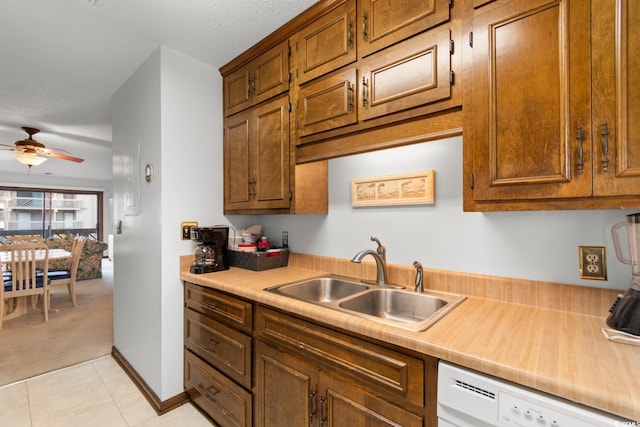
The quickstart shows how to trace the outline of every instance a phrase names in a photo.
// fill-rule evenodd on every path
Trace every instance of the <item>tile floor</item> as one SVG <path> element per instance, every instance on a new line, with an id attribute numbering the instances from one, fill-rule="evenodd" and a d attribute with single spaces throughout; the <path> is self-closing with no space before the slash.
<path id="1" fill-rule="evenodd" d="M 0 424 L 4 427 L 84 427 L 90 425 L 94 427 L 209 427 L 213 425 L 197 410 L 190 404 L 185 404 L 159 417 L 139 390 L 111 356 L 105 356 L 94 360 L 52 372 L 20 382 L 0 387 Z"/>

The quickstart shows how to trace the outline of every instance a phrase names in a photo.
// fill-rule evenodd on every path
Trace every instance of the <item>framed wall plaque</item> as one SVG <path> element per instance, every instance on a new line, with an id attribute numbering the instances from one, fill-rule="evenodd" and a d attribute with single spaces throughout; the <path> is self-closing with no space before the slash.
<path id="1" fill-rule="evenodd" d="M 428 170 L 426 171 L 370 178 L 353 179 L 351 182 L 351 199 L 353 207 L 404 205 L 431 205 L 435 204 L 435 170 Z"/>

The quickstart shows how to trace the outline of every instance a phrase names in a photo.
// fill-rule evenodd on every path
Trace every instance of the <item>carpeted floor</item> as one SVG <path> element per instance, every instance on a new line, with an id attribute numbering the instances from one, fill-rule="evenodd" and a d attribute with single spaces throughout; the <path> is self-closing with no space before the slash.
<path id="1" fill-rule="evenodd" d="M 49 313 L 49 322 L 45 324 L 42 312 L 30 314 L 5 322 L 0 330 L 0 386 L 110 354 L 113 346 L 113 285 L 112 262 L 104 258 L 103 263 L 103 278 L 79 281 L 76 285 L 77 307 L 72 306 L 66 286 L 52 286 L 51 309 L 56 310 Z"/>

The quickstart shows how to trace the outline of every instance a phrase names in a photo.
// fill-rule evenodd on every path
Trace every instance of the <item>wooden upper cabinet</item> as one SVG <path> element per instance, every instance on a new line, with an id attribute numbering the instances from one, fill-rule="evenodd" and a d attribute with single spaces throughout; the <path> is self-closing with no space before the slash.
<path id="1" fill-rule="evenodd" d="M 289 50 L 288 39 L 259 56 L 244 66 L 224 77 L 223 81 L 224 93 L 224 105 L 225 117 L 234 114 L 284 92 L 289 89 Z"/>
<path id="2" fill-rule="evenodd" d="M 640 33 L 634 30 L 640 25 L 640 2 L 632 0 L 592 0 L 593 50 L 592 54 L 593 64 L 592 74 L 593 88 L 594 194 L 607 196 L 618 195 L 640 195 L 640 79 L 636 73 L 640 68 Z"/>
<path id="3" fill-rule="evenodd" d="M 397 1 L 381 0 L 360 0 L 358 15 L 359 22 L 358 29 L 359 34 L 358 41 L 358 57 L 364 57 L 391 45 L 449 20 L 450 16 L 450 0 L 401 0 Z"/>
<path id="4" fill-rule="evenodd" d="M 296 105 L 298 136 L 303 137 L 316 133 L 338 128 L 410 109 L 449 98 L 451 94 L 451 40 L 449 27 L 442 27 L 418 35 L 388 48 L 357 63 L 357 67 L 346 67 L 305 84 L 300 87 Z"/>
<path id="5" fill-rule="evenodd" d="M 224 120 L 224 202 L 225 210 L 241 207 L 246 209 L 250 204 L 249 190 L 250 172 L 250 159 L 249 155 L 250 149 L 251 111 L 247 110 Z"/>
<path id="6" fill-rule="evenodd" d="M 640 123 L 636 118 L 640 116 L 640 86 L 631 71 L 639 68 L 640 35 L 632 30 L 640 23 L 640 6 L 629 0 L 596 0 L 579 2 L 538 0 L 529 2 L 510 1 L 489 3 L 474 10 L 473 23 L 471 119 L 465 128 L 465 210 L 491 210 L 629 208 L 640 206 Z"/>
<path id="7" fill-rule="evenodd" d="M 290 202 L 289 102 L 288 96 L 285 95 L 225 119 L 224 130 L 224 212 L 247 209 L 268 209 L 289 208 Z"/>
<path id="8" fill-rule="evenodd" d="M 450 31 L 447 26 L 421 34 L 360 61 L 360 72 L 358 93 L 359 97 L 359 120 L 367 120 L 448 98 L 451 93 L 451 53 L 450 49 L 451 43 Z"/>
<path id="9" fill-rule="evenodd" d="M 477 9 L 473 18 L 473 93 L 472 97 L 473 123 L 465 123 L 472 135 L 472 155 L 467 150 L 464 155 L 472 157 L 473 194 L 474 200 L 505 200 L 561 198 L 590 196 L 592 183 L 590 137 L 590 58 L 589 3 L 585 1 L 572 2 L 570 6 L 568 0 L 553 1 L 536 0 L 526 2 L 512 1 Z"/>
<path id="10" fill-rule="evenodd" d="M 295 35 L 293 43 L 296 54 L 295 66 L 297 82 L 301 84 L 353 62 L 356 60 L 355 21 L 355 0 L 349 0 L 342 5 L 305 27 Z"/>

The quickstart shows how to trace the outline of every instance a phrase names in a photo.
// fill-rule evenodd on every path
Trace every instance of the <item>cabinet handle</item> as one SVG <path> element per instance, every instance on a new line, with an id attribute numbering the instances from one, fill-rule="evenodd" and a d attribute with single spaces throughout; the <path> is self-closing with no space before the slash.
<path id="1" fill-rule="evenodd" d="M 578 152 L 577 173 L 582 175 L 583 171 L 584 162 L 583 143 L 584 137 L 582 128 L 583 127 L 579 126 L 577 128 L 577 132 L 576 137 L 578 144 Z"/>
<path id="2" fill-rule="evenodd" d="M 218 395 L 219 391 L 219 390 L 212 386 L 207 387 L 201 384 L 195 384 L 195 389 L 199 391 L 201 395 L 207 395 L 212 398 L 214 398 L 217 393 Z"/>
<path id="3" fill-rule="evenodd" d="M 347 34 L 347 39 L 348 45 L 349 47 L 353 47 L 353 37 L 352 33 L 353 29 L 353 21 L 350 19 L 348 23 Z"/>
<path id="4" fill-rule="evenodd" d="M 608 139 L 609 135 L 608 126 L 607 122 L 605 121 L 602 126 L 602 133 L 601 131 L 602 139 L 602 147 L 603 153 L 602 164 L 602 168 L 604 172 L 608 171 L 609 160 L 608 155 L 608 144 L 609 146 Z"/>
<path id="5" fill-rule="evenodd" d="M 353 110 L 353 86 L 355 86 L 350 83 L 352 82 L 347 81 L 347 102 L 348 112 L 352 112 Z"/>
<path id="6" fill-rule="evenodd" d="M 367 23 L 366 25 L 367 18 L 367 14 L 365 10 L 363 10 L 362 13 L 362 34 L 363 40 L 366 40 L 367 38 Z"/>
<path id="7" fill-rule="evenodd" d="M 368 86 L 368 82 L 364 76 L 363 75 L 362 84 L 362 103 L 363 107 L 366 107 L 368 104 L 367 94 L 368 92 L 367 90 Z"/>
<path id="8" fill-rule="evenodd" d="M 203 301 L 201 303 L 204 307 L 212 311 L 216 311 L 218 308 L 215 302 L 211 302 L 211 300 L 205 299 L 203 299 Z"/>
<path id="9" fill-rule="evenodd" d="M 317 410 L 316 405 L 316 392 L 312 389 L 310 389 L 309 400 L 310 421 L 310 424 L 313 424 L 313 418 L 315 415 Z"/>
<path id="10" fill-rule="evenodd" d="M 255 83 L 256 77 L 254 76 L 253 78 L 249 78 L 248 85 L 248 91 L 250 94 L 255 92 Z"/>
<path id="11" fill-rule="evenodd" d="M 218 344 L 219 346 L 219 342 L 213 339 L 214 338 L 209 338 L 209 340 L 208 340 L 211 345 L 211 346 L 216 347 Z"/>
<path id="12" fill-rule="evenodd" d="M 326 421 L 325 404 L 325 397 L 322 395 L 320 395 L 320 425 L 323 427 Z"/>

